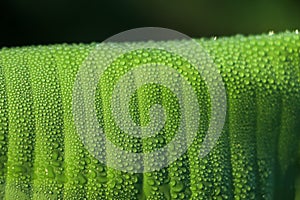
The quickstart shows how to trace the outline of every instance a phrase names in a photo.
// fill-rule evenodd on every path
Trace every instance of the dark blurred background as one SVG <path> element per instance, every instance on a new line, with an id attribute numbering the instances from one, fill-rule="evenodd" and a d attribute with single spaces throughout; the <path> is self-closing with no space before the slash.
<path id="1" fill-rule="evenodd" d="M 88 43 L 94 41 L 100 42 L 110 36 L 129 29 L 148 26 L 155 26 L 169 28 L 179 31 L 192 37 L 207 37 L 225 35 L 233 35 L 239 33 L 247 35 L 271 31 L 277 32 L 287 30 L 294 30 L 300 27 L 300 1 L 294 0 L 232 0 L 228 1 L 174 0 L 170 1 L 162 0 L 143 1 L 141 0 L 115 0 L 107 1 L 93 0 L 89 1 L 77 0 L 0 0 L 0 23 L 1 27 L 0 36 L 0 47 L 7 46 L 15 46 L 41 44 L 66 43 L 76 43 L 81 42 Z"/>

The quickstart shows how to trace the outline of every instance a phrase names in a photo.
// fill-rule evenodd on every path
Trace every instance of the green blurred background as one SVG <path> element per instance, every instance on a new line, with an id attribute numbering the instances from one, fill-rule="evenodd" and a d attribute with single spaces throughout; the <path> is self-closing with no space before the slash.
<path id="1" fill-rule="evenodd" d="M 1 9 L 0 16 L 1 31 L 0 32 L 0 47 L 7 46 L 17 46 L 24 45 L 43 44 L 83 42 L 87 43 L 94 41 L 100 42 L 108 37 L 125 30 L 138 27 L 151 26 L 155 26 L 169 28 L 179 31 L 193 37 L 207 37 L 225 35 L 233 35 L 239 33 L 248 35 L 265 32 L 272 30 L 275 32 L 300 28 L 300 1 L 294 0 L 287 0 L 283 1 L 275 0 L 232 0 L 228 1 L 174 0 L 170 1 L 156 0 L 149 1 L 135 0 L 115 0 L 107 1 L 93 0 L 89 1 L 69 0 L 0 0 Z"/>

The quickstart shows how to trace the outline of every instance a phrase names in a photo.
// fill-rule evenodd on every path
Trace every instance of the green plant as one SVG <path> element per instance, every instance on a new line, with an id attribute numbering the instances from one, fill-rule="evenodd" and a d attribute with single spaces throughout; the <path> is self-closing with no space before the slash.
<path id="1" fill-rule="evenodd" d="M 96 44 L 58 45 L 4 48 L 0 52 L 0 188 L 0 197 L 6 199 L 165 199 L 296 199 L 296 180 L 300 177 L 299 154 L 300 62 L 300 37 L 298 33 L 287 32 L 271 35 L 225 37 L 216 40 L 210 39 L 197 40 L 209 54 L 218 68 L 225 84 L 227 95 L 227 118 L 222 134 L 213 150 L 203 159 L 197 158 L 210 116 L 209 95 L 206 90 L 205 82 L 186 61 L 179 58 L 166 60 L 167 64 L 172 64 L 176 70 L 183 74 L 195 89 L 201 104 L 201 127 L 195 140 L 186 153 L 166 168 L 145 174 L 124 172 L 107 167 L 92 156 L 83 145 L 76 131 L 72 111 L 72 96 L 75 78 L 79 68 Z M 148 114 L 150 106 L 157 103 L 164 105 L 169 118 L 164 129 L 153 138 L 138 140 L 120 133 L 111 120 L 109 105 L 109 95 L 116 80 L 137 62 L 150 62 L 171 57 L 169 53 L 156 50 L 145 50 L 132 53 L 117 59 L 105 73 L 97 88 L 96 103 L 99 124 L 104 126 L 108 138 L 128 151 L 147 152 L 165 145 L 174 135 L 180 115 L 180 107 L 176 98 L 168 88 L 153 84 L 149 84 L 139 89 L 131 99 L 131 116 L 136 123 L 143 126 L 150 122 Z M 297 193 L 299 199 L 299 185 Z"/>

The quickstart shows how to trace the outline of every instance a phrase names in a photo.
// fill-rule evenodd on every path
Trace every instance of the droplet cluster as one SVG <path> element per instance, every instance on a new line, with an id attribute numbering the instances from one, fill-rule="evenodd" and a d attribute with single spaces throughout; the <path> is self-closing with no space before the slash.
<path id="1" fill-rule="evenodd" d="M 170 143 L 175 136 L 182 122 L 188 127 L 193 120 L 185 118 L 190 99 L 185 94 L 184 84 L 180 82 L 170 83 L 175 85 L 176 90 L 182 92 L 185 104 L 181 105 L 178 98 L 167 85 L 161 85 L 156 83 L 146 84 L 136 89 L 128 104 L 129 116 L 138 127 L 147 127 L 154 116 L 164 113 L 165 119 L 162 129 L 156 132 L 150 137 L 136 137 L 123 130 L 115 121 L 111 100 L 115 86 L 124 75 L 129 73 L 133 85 L 145 81 L 150 77 L 131 73 L 132 69 L 153 64 L 167 66 L 175 70 L 194 89 L 199 105 L 199 129 L 188 150 L 171 164 L 151 172 L 139 173 L 119 171 L 100 162 L 97 157 L 134 169 L 135 163 L 140 162 L 145 169 L 159 167 L 159 162 L 135 157 L 125 163 L 123 158 L 107 146 L 100 148 L 104 151 L 98 152 L 100 140 L 93 125 L 83 121 L 78 123 L 92 132 L 86 136 L 93 143 L 88 150 L 78 134 L 72 111 L 72 101 L 76 76 L 83 63 L 111 59 L 104 44 L 102 57 L 95 57 L 90 60 L 85 60 L 98 45 L 92 44 L 33 46 L 18 48 L 3 48 L 0 53 L 0 199 L 119 199 L 148 199 L 152 200 L 173 199 L 213 200 L 230 199 L 279 199 L 292 198 L 299 144 L 300 86 L 300 36 L 297 31 L 292 32 L 265 34 L 247 37 L 240 35 L 218 38 L 197 40 L 209 57 L 188 52 L 195 57 L 201 57 L 203 63 L 209 65 L 209 59 L 212 59 L 225 84 L 227 99 L 219 102 L 227 104 L 226 121 L 221 135 L 216 145 L 205 158 L 200 158 L 199 154 L 207 149 L 203 144 L 211 119 L 211 93 L 218 92 L 219 88 L 208 89 L 206 82 L 218 79 L 207 72 L 208 77 L 202 77 L 190 61 L 161 49 L 143 49 L 143 43 L 124 43 L 122 47 L 131 46 L 141 47 L 141 49 L 125 53 L 112 62 L 104 72 L 95 89 L 95 105 L 97 121 L 104 130 L 106 139 L 122 150 L 134 153 L 146 153 L 154 152 Z M 183 148 L 190 138 L 182 136 L 181 143 L 169 147 L 165 155 L 156 154 L 165 162 L 176 154 L 176 150 Z M 182 48 L 184 41 L 165 41 L 160 44 Z M 165 80 L 171 72 L 163 71 L 156 75 L 158 80 Z M 151 113 L 155 105 L 161 105 L 163 109 L 156 113 Z M 96 73 L 95 69 L 87 69 L 86 74 Z M 86 102 L 82 101 L 79 106 L 85 106 Z"/>

